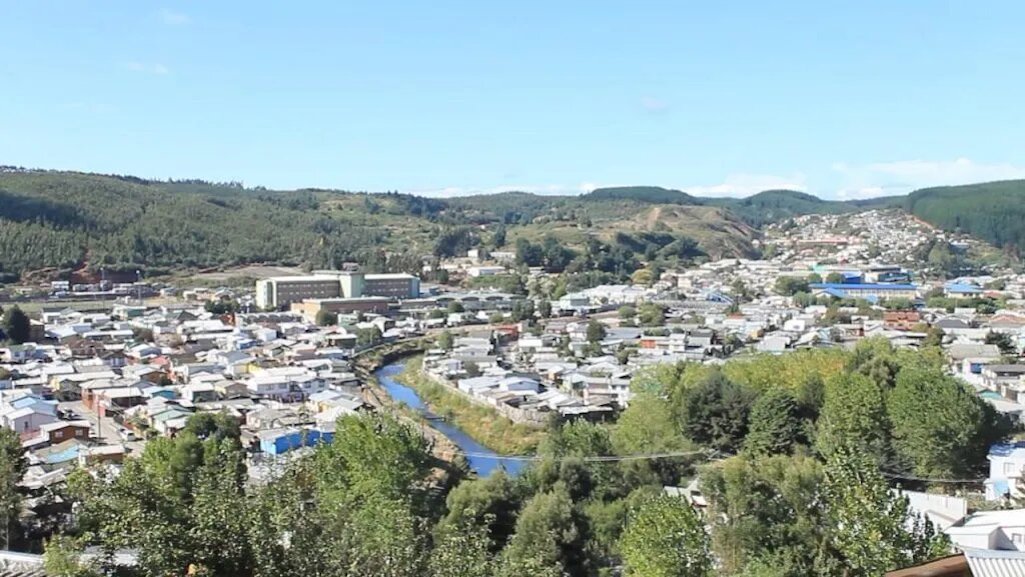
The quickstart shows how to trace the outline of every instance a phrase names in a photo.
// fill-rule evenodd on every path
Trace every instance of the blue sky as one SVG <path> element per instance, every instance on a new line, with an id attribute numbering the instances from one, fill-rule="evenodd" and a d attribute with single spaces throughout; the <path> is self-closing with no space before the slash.
<path id="1" fill-rule="evenodd" d="M 900 193 L 922 186 L 1025 177 L 1025 47 L 1020 30 L 1025 3 L 992 1 L 726 2 L 633 1 L 401 2 L 178 2 L 0 0 L 0 164 L 123 173 L 155 178 L 194 177 L 276 187 L 315 186 L 447 195 L 519 189 L 545 193 L 576 193 L 604 185 L 654 184 L 710 195 L 744 195 L 780 186 L 841 198 Z"/>

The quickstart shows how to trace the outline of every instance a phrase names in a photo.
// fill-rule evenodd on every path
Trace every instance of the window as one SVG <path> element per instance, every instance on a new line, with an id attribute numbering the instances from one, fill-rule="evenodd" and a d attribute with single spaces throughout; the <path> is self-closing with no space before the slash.
<path id="1" fill-rule="evenodd" d="M 1019 472 L 1021 468 L 1016 468 L 1013 462 L 1008 461 L 1003 463 L 1003 473 L 1005 476 L 1009 476 Z"/>
<path id="2" fill-rule="evenodd" d="M 1012 536 L 1012 541 L 1014 544 L 1019 545 L 1023 544 L 1023 534 L 1021 533 L 1013 533 Z"/>

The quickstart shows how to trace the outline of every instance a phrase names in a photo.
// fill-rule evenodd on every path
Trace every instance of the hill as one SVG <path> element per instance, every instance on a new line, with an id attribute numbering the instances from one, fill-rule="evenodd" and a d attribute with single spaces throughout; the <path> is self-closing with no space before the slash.
<path id="1" fill-rule="evenodd" d="M 332 267 L 346 261 L 358 261 L 371 270 L 419 271 L 422 255 L 452 256 L 490 239 L 489 230 L 501 224 L 508 227 L 510 242 L 520 237 L 540 240 L 549 235 L 572 248 L 582 248 L 591 236 L 610 241 L 618 230 L 651 230 L 695 241 L 706 255 L 752 255 L 751 242 L 758 233 L 725 211 L 711 206 L 691 215 L 687 210 L 651 213 L 651 203 L 627 199 L 602 200 L 509 193 L 441 200 L 394 193 L 373 194 L 317 189 L 286 191 L 244 188 L 240 183 L 213 183 L 196 180 L 164 182 L 125 176 L 56 171 L 11 169 L 0 169 L 0 274 L 7 282 L 34 271 L 48 277 L 67 277 L 71 271 L 141 271 L 150 275 L 185 269 L 191 270 L 259 263 L 291 266 Z"/>
<path id="2" fill-rule="evenodd" d="M 370 195 L 339 192 L 290 191 L 286 192 L 244 189 L 237 185 L 198 182 L 168 183 L 125 177 L 66 172 L 0 171 L 0 271 L 10 276 L 40 269 L 53 269 L 55 274 L 79 268 L 160 272 L 171 269 L 228 266 L 250 263 L 323 266 L 366 257 L 369 250 L 394 243 L 398 231 L 404 244 L 428 239 L 434 228 L 429 222 L 412 214 L 418 207 L 422 212 L 424 200 L 400 195 Z"/>
<path id="3" fill-rule="evenodd" d="M 982 239 L 996 246 L 1019 255 L 1025 247 L 1025 180 L 1013 180 L 958 186 L 929 188 L 916 191 L 907 196 L 903 203 L 905 210 L 923 220 L 943 229 L 967 233 Z"/>
<path id="4" fill-rule="evenodd" d="M 599 188 L 581 196 L 582 200 L 590 202 L 616 200 L 627 200 L 655 204 L 667 204 L 694 205 L 703 204 L 698 199 L 682 191 L 652 186 L 635 186 L 633 187 L 617 187 Z"/>
<path id="5" fill-rule="evenodd" d="M 191 270 L 259 263 L 292 266 L 329 267 L 357 260 L 370 270 L 419 271 L 423 255 L 452 256 L 478 245 L 493 246 L 501 228 L 507 251 L 517 241 L 558 243 L 580 252 L 597 240 L 625 253 L 713 257 L 754 255 L 753 243 L 763 225 L 803 214 L 831 214 L 897 206 L 938 227 L 973 234 L 998 246 L 1020 251 L 1025 245 L 1025 180 L 919 190 L 907 196 L 853 201 L 830 201 L 792 190 L 768 190 L 746 198 L 703 198 L 661 187 L 622 187 L 598 189 L 583 196 L 547 196 L 516 192 L 445 199 L 425 198 L 407 194 L 354 192 L 320 189 L 277 191 L 196 180 L 156 181 L 127 176 L 0 168 L 0 280 L 10 281 L 30 272 L 67 277 L 71 271 L 143 271 L 148 275 L 176 270 Z"/>

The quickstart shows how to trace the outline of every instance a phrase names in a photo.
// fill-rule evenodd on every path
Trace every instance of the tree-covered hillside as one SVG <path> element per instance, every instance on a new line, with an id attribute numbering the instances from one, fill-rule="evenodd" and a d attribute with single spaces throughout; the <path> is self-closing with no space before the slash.
<path id="1" fill-rule="evenodd" d="M 407 216 L 412 209 L 407 198 L 304 191 L 278 192 L 245 189 L 233 184 L 151 182 L 139 179 L 64 172 L 6 172 L 0 173 L 0 270 L 11 275 L 50 267 L 64 271 L 85 266 L 115 270 L 190 268 L 262 262 L 324 266 L 359 257 L 366 251 L 387 242 L 392 233 L 377 215 L 390 209 Z"/>
<path id="2" fill-rule="evenodd" d="M 327 267 L 358 260 L 372 270 L 419 271 L 421 256 L 456 256 L 475 246 L 510 249 L 516 241 L 554 242 L 583 255 L 595 240 L 614 247 L 618 233 L 656 233 L 696 244 L 695 251 L 711 258 L 754 255 L 752 244 L 759 227 L 799 215 L 847 212 L 898 206 L 935 225 L 976 235 L 998 246 L 1020 250 L 1025 243 L 1025 181 L 1016 181 L 922 190 L 907 196 L 843 202 L 822 200 L 807 193 L 772 189 L 747 198 L 701 198 L 659 187 L 626 187 L 599 189 L 583 196 L 549 196 L 515 192 L 437 200 L 397 193 L 370 194 L 318 189 L 279 191 L 244 187 L 239 183 L 212 183 L 199 180 L 155 181 L 132 177 L 0 167 L 0 281 L 9 281 L 34 271 L 64 276 L 71 271 L 142 271 L 146 273 L 258 263 Z M 644 251 L 658 253 L 659 246 Z"/>
<path id="3" fill-rule="evenodd" d="M 905 199 L 905 210 L 936 226 L 949 230 L 964 232 L 980 238 L 994 245 L 1019 254 L 1025 247 L 1025 180 L 1014 180 L 959 186 L 931 188 L 913 192 Z"/>

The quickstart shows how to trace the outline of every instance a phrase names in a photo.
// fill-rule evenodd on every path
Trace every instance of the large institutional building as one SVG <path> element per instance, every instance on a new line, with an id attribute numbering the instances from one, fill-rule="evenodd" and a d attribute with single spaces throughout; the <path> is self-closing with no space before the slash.
<path id="1" fill-rule="evenodd" d="M 265 310 L 279 310 L 291 304 L 310 299 L 357 299 L 365 297 L 385 297 L 389 299 L 410 299 L 420 297 L 420 283 L 418 277 L 404 273 L 386 274 L 367 274 L 359 272 L 339 271 L 313 271 L 312 275 L 274 277 L 257 281 L 256 286 L 256 304 Z"/>

